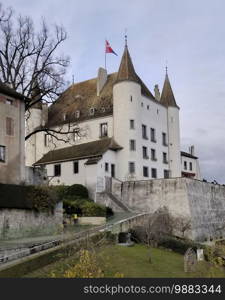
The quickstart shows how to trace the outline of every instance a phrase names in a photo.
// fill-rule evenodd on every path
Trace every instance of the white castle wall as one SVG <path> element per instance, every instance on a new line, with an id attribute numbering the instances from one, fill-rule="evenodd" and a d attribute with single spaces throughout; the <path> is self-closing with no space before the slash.
<path id="1" fill-rule="evenodd" d="M 169 150 L 168 148 L 169 154 L 169 167 L 171 171 L 170 177 L 180 177 L 181 175 L 181 167 L 180 146 L 180 135 L 179 114 L 179 109 L 175 107 L 168 107 L 168 136 L 169 146 L 168 144 Z"/>
<path id="2" fill-rule="evenodd" d="M 105 176 L 110 176 L 110 169 L 111 163 L 116 163 L 116 157 L 115 159 L 116 153 L 110 150 L 105 153 L 100 161 L 96 164 L 90 165 L 86 165 L 87 159 L 79 160 L 79 172 L 76 174 L 74 174 L 73 161 L 58 162 L 49 164 L 46 165 L 47 175 L 50 185 L 66 185 L 81 184 L 87 187 L 89 191 L 89 196 L 93 199 L 95 199 L 95 193 L 97 189 L 101 193 L 105 188 Z M 54 176 L 54 164 L 61 164 L 61 176 Z M 107 173 L 105 170 L 105 165 L 106 161 L 109 165 L 109 170 Z"/>
<path id="3" fill-rule="evenodd" d="M 42 146 L 44 143 L 43 132 L 32 135 L 25 143 L 26 161 L 26 166 L 31 166 L 43 155 Z M 27 135 L 34 131 L 34 129 L 40 126 L 42 121 L 42 110 L 38 108 L 32 108 L 26 115 L 27 120 L 26 123 L 26 135 Z"/>
<path id="4" fill-rule="evenodd" d="M 151 179 L 151 168 L 157 168 L 157 177 L 162 178 L 164 177 L 164 169 L 168 169 L 168 164 L 164 164 L 162 157 L 164 152 L 168 153 L 168 147 L 162 145 L 162 132 L 168 133 L 167 130 L 167 110 L 164 106 L 141 95 L 141 86 L 135 82 L 125 81 L 116 84 L 113 89 L 114 101 L 114 111 L 113 115 L 114 123 L 114 138 L 124 149 L 118 152 L 118 167 L 117 178 L 121 180 L 126 180 L 129 178 L 128 165 L 129 162 L 135 162 L 136 170 L 134 177 L 137 181 L 143 179 L 143 166 L 147 166 L 149 169 L 149 176 Z M 150 141 L 150 128 L 154 128 L 156 132 L 156 143 Z M 129 143 L 130 139 L 134 139 L 136 142 L 136 151 L 130 151 L 130 147 Z M 148 139 L 142 139 L 142 124 L 147 126 L 147 135 Z M 149 159 L 143 159 L 142 148 L 143 146 L 147 146 Z M 156 149 L 156 161 L 152 161 L 150 155 L 151 148 Z M 135 121 L 135 129 L 130 129 L 130 121 L 131 119 Z"/>

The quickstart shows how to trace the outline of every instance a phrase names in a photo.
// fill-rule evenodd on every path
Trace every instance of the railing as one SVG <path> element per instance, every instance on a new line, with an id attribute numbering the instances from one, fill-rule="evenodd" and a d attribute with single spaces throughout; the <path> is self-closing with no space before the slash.
<path id="1" fill-rule="evenodd" d="M 76 241 L 77 243 L 80 239 L 84 239 L 97 233 L 98 232 L 111 231 L 114 226 L 124 223 L 128 221 L 133 220 L 142 216 L 148 215 L 148 213 L 140 213 L 136 215 L 122 220 L 120 220 L 110 225 L 106 224 L 102 225 L 83 231 L 79 232 L 75 234 L 69 235 L 67 237 L 63 237 L 60 239 L 55 240 L 45 243 L 34 246 L 24 250 L 20 251 L 17 252 L 6 256 L 0 257 L 0 266 L 3 265 L 8 262 L 14 261 L 21 258 L 28 257 L 36 253 L 62 245 L 65 243 L 65 246 L 71 244 L 72 244 Z"/>

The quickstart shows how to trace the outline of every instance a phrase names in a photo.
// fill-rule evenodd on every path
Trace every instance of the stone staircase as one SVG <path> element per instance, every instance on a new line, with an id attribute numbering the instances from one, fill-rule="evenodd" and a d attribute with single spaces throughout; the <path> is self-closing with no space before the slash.
<path id="1" fill-rule="evenodd" d="M 107 196 L 118 206 L 124 211 L 127 212 L 131 212 L 133 211 L 129 208 L 123 203 L 115 196 L 111 193 L 110 192 L 106 192 Z"/>

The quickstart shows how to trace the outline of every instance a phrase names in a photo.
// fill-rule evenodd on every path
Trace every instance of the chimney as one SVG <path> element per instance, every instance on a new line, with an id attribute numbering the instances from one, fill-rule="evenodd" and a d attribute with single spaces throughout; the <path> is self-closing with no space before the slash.
<path id="1" fill-rule="evenodd" d="M 97 84 L 97 96 L 99 96 L 101 91 L 105 84 L 107 80 L 107 71 L 104 69 L 100 67 L 98 71 Z"/>
<path id="2" fill-rule="evenodd" d="M 194 156 L 194 151 L 195 153 L 194 149 L 194 145 L 193 145 L 189 147 L 189 153 Z"/>
<path id="3" fill-rule="evenodd" d="M 157 83 L 154 88 L 155 95 L 155 99 L 159 101 L 160 101 L 160 93 L 159 88 Z"/>

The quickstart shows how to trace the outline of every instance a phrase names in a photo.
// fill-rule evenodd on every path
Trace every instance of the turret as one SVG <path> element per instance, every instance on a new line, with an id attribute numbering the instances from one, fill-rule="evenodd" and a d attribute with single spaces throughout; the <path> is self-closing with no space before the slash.
<path id="1" fill-rule="evenodd" d="M 116 81 L 113 88 L 113 109 L 114 139 L 124 149 L 117 153 L 119 163 L 116 167 L 116 177 L 121 180 L 126 180 L 130 178 L 129 166 L 129 162 L 134 163 L 135 167 L 135 173 L 132 174 L 133 178 L 141 177 L 141 168 L 139 171 L 138 158 L 141 154 L 141 147 L 137 145 L 140 138 L 139 126 L 141 115 L 140 109 L 141 109 L 140 101 L 141 95 L 141 87 L 139 79 L 135 71 L 126 42 L 124 51 L 118 72 Z M 130 145 L 132 139 L 134 142 L 135 151 L 130 151 Z"/>
<path id="2" fill-rule="evenodd" d="M 41 91 L 37 82 L 35 81 L 35 85 L 32 91 L 31 96 L 31 101 L 34 103 L 28 111 L 27 110 L 26 117 L 26 135 L 30 134 L 31 133 L 36 129 L 46 124 L 48 120 L 48 108 L 47 104 L 43 104 L 41 100 L 39 100 L 41 96 Z M 31 166 L 43 155 L 42 146 L 41 148 L 42 144 L 44 150 L 44 140 L 45 140 L 43 131 L 41 132 L 30 136 L 30 138 L 26 141 L 25 148 L 26 165 Z"/>
<path id="3" fill-rule="evenodd" d="M 179 108 L 176 102 L 171 86 L 168 75 L 167 71 L 166 69 L 166 74 L 163 88 L 160 100 L 161 104 L 162 104 L 167 107 L 167 111 L 168 133 L 168 147 L 169 163 L 170 177 L 181 177 L 181 173 L 180 150 L 180 139 L 179 116 Z"/>

